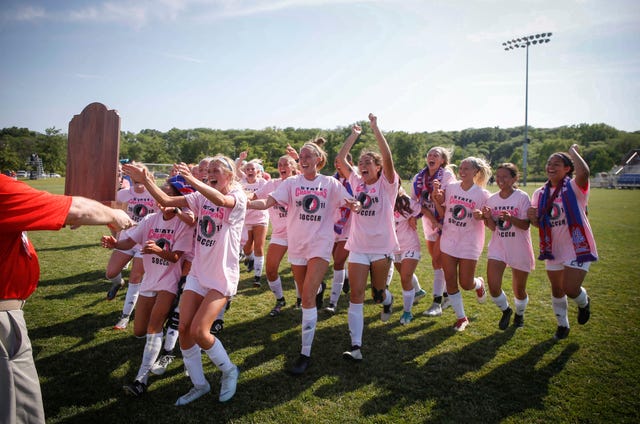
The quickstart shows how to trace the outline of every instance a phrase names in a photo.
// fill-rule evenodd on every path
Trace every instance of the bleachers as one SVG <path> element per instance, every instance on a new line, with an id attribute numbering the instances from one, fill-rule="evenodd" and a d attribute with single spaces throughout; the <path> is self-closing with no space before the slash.
<path id="1" fill-rule="evenodd" d="M 616 187 L 621 188 L 640 188 L 640 174 L 634 173 L 633 174 L 629 173 L 620 174 L 617 179 Z"/>

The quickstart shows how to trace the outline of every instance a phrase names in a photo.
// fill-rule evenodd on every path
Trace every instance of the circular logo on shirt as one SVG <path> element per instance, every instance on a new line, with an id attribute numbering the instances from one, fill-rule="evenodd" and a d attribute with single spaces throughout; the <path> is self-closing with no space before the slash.
<path id="1" fill-rule="evenodd" d="M 207 238 L 212 238 L 216 231 L 216 227 L 215 223 L 211 217 L 207 215 L 203 216 L 199 223 L 200 227 L 200 231 L 203 236 Z"/>
<path id="2" fill-rule="evenodd" d="M 133 213 L 135 217 L 143 218 L 147 215 L 149 211 L 147 207 L 146 206 L 141 204 L 138 204 L 133 207 Z"/>
<path id="3" fill-rule="evenodd" d="M 360 192 L 357 198 L 357 200 L 361 203 L 363 211 L 364 210 L 368 209 L 371 207 L 372 203 L 371 199 L 368 195 L 368 194 L 364 192 Z"/>
<path id="4" fill-rule="evenodd" d="M 310 194 L 304 197 L 302 202 L 303 208 L 306 213 L 315 213 L 319 210 L 320 206 L 320 201 L 319 199 L 316 195 Z"/>
<path id="5" fill-rule="evenodd" d="M 166 238 L 161 238 L 155 242 L 162 250 L 166 251 L 170 250 L 170 244 L 169 240 L 165 239 Z"/>
<path id="6" fill-rule="evenodd" d="M 549 213 L 550 218 L 552 219 L 556 219 L 560 217 L 561 213 L 560 204 L 556 203 L 554 203 Z"/>
<path id="7" fill-rule="evenodd" d="M 453 218 L 459 221 L 465 219 L 468 215 L 467 210 L 464 206 L 460 205 L 455 205 L 453 208 L 452 212 Z"/>
<path id="8" fill-rule="evenodd" d="M 496 224 L 498 229 L 501 231 L 506 231 L 511 229 L 512 228 L 512 224 L 511 222 L 500 219 L 499 219 Z"/>

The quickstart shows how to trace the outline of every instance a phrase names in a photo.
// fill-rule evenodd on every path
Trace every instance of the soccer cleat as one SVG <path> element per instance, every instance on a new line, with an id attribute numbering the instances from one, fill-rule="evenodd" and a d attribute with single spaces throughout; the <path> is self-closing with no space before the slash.
<path id="1" fill-rule="evenodd" d="M 390 319 L 393 309 L 392 307 L 393 303 L 393 297 L 391 294 L 391 301 L 389 305 L 383 305 L 383 310 L 381 313 L 381 320 L 382 322 L 386 322 Z"/>
<path id="2" fill-rule="evenodd" d="M 481 282 L 482 284 L 480 288 L 475 290 L 476 291 L 477 299 L 478 303 L 482 304 L 486 302 L 486 293 L 484 279 L 481 277 L 477 277 Z"/>
<path id="3" fill-rule="evenodd" d="M 515 313 L 513 323 L 514 327 L 518 328 L 522 328 L 524 325 L 524 316 L 517 313 Z"/>
<path id="4" fill-rule="evenodd" d="M 220 333 L 223 329 L 224 325 L 224 321 L 220 319 L 216 319 L 213 323 L 211 327 L 210 332 L 211 334 L 216 335 Z"/>
<path id="5" fill-rule="evenodd" d="M 570 331 L 569 327 L 562 326 L 558 326 L 553 338 L 556 340 L 559 340 L 564 339 L 568 337 Z"/>
<path id="6" fill-rule="evenodd" d="M 189 392 L 182 396 L 176 401 L 175 406 L 185 405 L 201 397 L 206 394 L 210 391 L 210 387 L 209 383 L 205 383 L 205 385 L 197 386 L 193 386 L 189 391 Z"/>
<path id="7" fill-rule="evenodd" d="M 323 281 L 321 284 L 321 288 L 319 293 L 316 296 L 316 307 L 317 309 L 321 309 L 323 304 L 323 297 L 326 287 L 326 283 Z"/>
<path id="8" fill-rule="evenodd" d="M 286 306 L 286 302 L 283 296 L 281 299 L 276 300 L 276 303 L 273 309 L 270 311 L 269 316 L 274 317 L 278 315 L 280 315 L 282 308 Z"/>
<path id="9" fill-rule="evenodd" d="M 253 286 L 257 288 L 261 287 L 261 277 L 259 276 L 254 276 L 254 279 Z"/>
<path id="10" fill-rule="evenodd" d="M 427 292 L 423 289 L 421 289 L 416 292 L 415 293 L 414 301 L 413 304 L 415 304 L 419 302 L 422 298 L 426 296 Z"/>
<path id="11" fill-rule="evenodd" d="M 114 326 L 113 329 L 118 330 L 125 330 L 127 327 L 130 319 L 129 315 L 125 315 L 123 314 L 119 320 Z"/>
<path id="12" fill-rule="evenodd" d="M 154 374 L 159 376 L 164 374 L 169 364 L 175 359 L 174 355 L 165 354 L 160 356 L 156 362 L 154 363 L 150 369 L 150 372 Z"/>
<path id="13" fill-rule="evenodd" d="M 106 299 L 110 301 L 114 299 L 120 289 L 120 288 L 124 287 L 125 283 L 125 280 L 121 278 L 120 282 L 112 283 L 111 287 L 108 291 L 106 297 Z"/>
<path id="14" fill-rule="evenodd" d="M 336 305 L 332 303 L 328 303 L 330 304 L 325 308 L 325 311 L 330 312 L 328 313 L 334 314 L 336 313 L 336 309 L 337 309 Z"/>
<path id="15" fill-rule="evenodd" d="M 513 311 L 510 307 L 506 307 L 508 308 L 503 311 L 502 312 L 502 316 L 499 322 L 499 329 L 504 330 L 508 328 L 510 321 L 511 316 L 513 312 Z"/>
<path id="16" fill-rule="evenodd" d="M 291 368 L 289 369 L 289 373 L 293 375 L 299 375 L 303 374 L 307 370 L 311 363 L 311 357 L 306 355 L 300 354 L 296 360 Z"/>
<path id="17" fill-rule="evenodd" d="M 239 378 L 239 370 L 236 365 L 232 370 L 222 373 L 221 382 L 221 386 L 219 398 L 219 402 L 225 402 L 231 399 L 234 395 L 236 391 L 238 376 Z"/>
<path id="18" fill-rule="evenodd" d="M 129 395 L 136 397 L 138 397 L 146 393 L 147 389 L 147 385 L 137 380 L 132 383 L 124 385 L 123 388 L 124 392 Z"/>
<path id="19" fill-rule="evenodd" d="M 429 309 L 424 312 L 423 311 L 423 315 L 431 317 L 437 317 L 442 315 L 442 307 L 439 303 L 435 302 L 433 302 Z"/>
<path id="20" fill-rule="evenodd" d="M 590 317 L 590 299 L 591 298 L 587 297 L 587 305 L 584 307 L 578 307 L 578 315 L 577 322 L 582 325 L 587 323 Z"/>
<path id="21" fill-rule="evenodd" d="M 344 281 L 342 291 L 346 294 L 348 294 L 350 290 L 349 278 L 345 278 Z"/>
<path id="22" fill-rule="evenodd" d="M 443 296 L 441 307 L 442 311 L 443 311 L 448 308 L 451 307 L 451 303 L 449 297 L 447 296 Z"/>
<path id="23" fill-rule="evenodd" d="M 411 312 L 407 312 L 405 311 L 400 319 L 400 323 L 404 325 L 408 324 L 413 320 L 413 316 Z"/>
<path id="24" fill-rule="evenodd" d="M 455 331 L 460 332 L 465 331 L 465 330 L 469 323 L 469 321 L 466 316 L 457 320 L 453 327 Z"/>
<path id="25" fill-rule="evenodd" d="M 363 358 L 360 347 L 355 345 L 353 346 L 352 346 L 350 351 L 345 351 L 343 354 L 343 358 L 350 361 L 362 361 Z"/>

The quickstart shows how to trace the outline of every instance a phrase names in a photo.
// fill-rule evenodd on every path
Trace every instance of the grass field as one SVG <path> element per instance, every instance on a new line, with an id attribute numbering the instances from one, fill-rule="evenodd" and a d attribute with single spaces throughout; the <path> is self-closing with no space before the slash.
<path id="1" fill-rule="evenodd" d="M 413 308 L 416 319 L 407 326 L 400 325 L 401 291 L 397 273 L 391 287 L 396 299 L 396 311 L 388 323 L 380 323 L 378 306 L 365 302 L 364 361 L 359 364 L 346 363 L 340 355 L 350 344 L 347 325 L 347 299 L 343 294 L 335 317 L 321 310 L 312 355 L 314 362 L 306 375 L 295 379 L 284 372 L 300 350 L 300 313 L 291 307 L 295 300 L 290 269 L 284 263 L 281 272 L 289 305 L 277 319 L 267 316 L 274 299 L 267 287 L 253 288 L 251 274 L 243 272 L 238 294 L 226 316 L 225 328 L 220 337 L 232 359 L 242 370 L 236 396 L 227 405 L 217 403 L 220 374 L 206 357 L 202 358 L 213 392 L 183 408 L 172 404 L 192 386 L 179 359 L 173 362 L 164 376 L 151 378 L 149 392 L 142 398 L 125 397 L 120 387 L 134 378 L 141 359 L 144 340 L 134 338 L 130 329 L 121 333 L 111 329 L 122 309 L 123 292 L 112 303 L 104 300 L 109 285 L 102 275 L 110 253 L 99 247 L 99 238 L 107 228 L 86 228 L 29 234 L 41 256 L 41 283 L 25 308 L 41 383 L 48 422 L 152 422 L 157 423 L 234 422 L 238 423 L 343 422 L 381 423 L 392 422 L 485 422 L 588 422 L 599 423 L 640 422 L 640 355 L 639 338 L 640 191 L 592 190 L 589 213 L 601 260 L 593 265 L 584 285 L 592 299 L 592 318 L 584 327 L 576 324 L 577 307 L 570 301 L 571 335 L 558 343 L 551 340 L 557 324 L 550 303 L 550 288 L 541 262 L 529 278 L 528 289 L 530 300 L 523 329 L 497 330 L 500 313 L 494 303 L 476 304 L 473 291 L 462 294 L 471 325 L 458 335 L 451 328 L 456 318 L 450 308 L 438 319 L 420 315 L 431 303 L 427 298 Z M 417 271 L 423 288 L 431 292 L 431 262 L 424 256 Z M 33 186 L 60 194 L 63 181 L 34 181 Z M 507 270 L 503 287 L 511 301 L 510 274 Z M 478 274 L 486 275 L 485 256 L 479 261 Z"/>

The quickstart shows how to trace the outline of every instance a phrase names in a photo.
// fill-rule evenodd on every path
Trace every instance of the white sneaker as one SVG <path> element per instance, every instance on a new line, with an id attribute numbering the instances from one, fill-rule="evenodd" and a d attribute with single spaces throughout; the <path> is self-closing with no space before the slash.
<path id="1" fill-rule="evenodd" d="M 239 370 L 236 365 L 232 370 L 222 374 L 221 382 L 221 386 L 219 398 L 219 402 L 225 402 L 231 399 L 234 395 L 236 391 L 238 376 L 239 378 Z"/>
<path id="2" fill-rule="evenodd" d="M 173 355 L 161 355 L 157 361 L 151 366 L 150 372 L 154 374 L 159 376 L 164 374 L 169 364 L 174 360 L 175 356 Z"/>
<path id="3" fill-rule="evenodd" d="M 185 405 L 193 401 L 210 392 L 210 386 L 208 382 L 204 385 L 198 386 L 194 386 L 190 389 L 188 393 L 182 396 L 176 401 L 175 405 L 178 406 Z"/>
<path id="4" fill-rule="evenodd" d="M 343 354 L 343 358 L 347 360 L 354 361 L 362 361 L 363 357 L 359 346 L 352 346 L 351 350 L 349 351 L 345 351 Z"/>
<path id="5" fill-rule="evenodd" d="M 442 315 L 442 307 L 439 303 L 435 302 L 433 302 L 429 309 L 424 312 L 423 311 L 423 315 L 431 317 L 437 317 Z"/>
<path id="6" fill-rule="evenodd" d="M 118 322 L 114 325 L 113 329 L 118 330 L 125 330 L 127 327 L 130 319 L 128 315 L 121 315 L 121 317 Z"/>
<path id="7" fill-rule="evenodd" d="M 465 331 L 465 330 L 469 323 L 469 321 L 466 316 L 462 318 L 458 319 L 453 327 L 456 332 L 460 332 Z"/>

